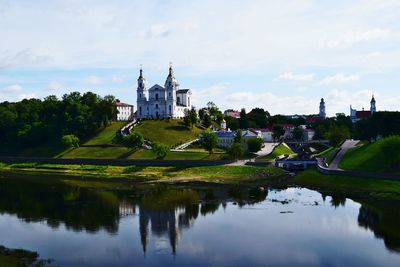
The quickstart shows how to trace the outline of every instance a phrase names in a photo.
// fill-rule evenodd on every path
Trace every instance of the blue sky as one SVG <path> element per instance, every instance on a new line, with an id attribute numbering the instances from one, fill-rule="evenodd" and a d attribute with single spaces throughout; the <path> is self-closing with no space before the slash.
<path id="1" fill-rule="evenodd" d="M 192 88 L 195 106 L 202 107 L 209 101 L 215 102 L 221 109 L 262 107 L 274 114 L 308 114 L 317 112 L 320 98 L 325 97 L 328 116 L 340 112 L 348 113 L 350 104 L 359 109 L 368 108 L 372 92 L 376 97 L 378 110 L 400 110 L 400 1 L 395 0 L 335 1 L 288 0 L 276 1 L 255 0 L 231 1 L 207 0 L 199 1 L 160 0 L 136 1 L 69 0 L 59 1 L 23 1 L 0 0 L 0 101 L 13 101 L 28 97 L 44 97 L 51 94 L 59 96 L 72 91 L 93 91 L 101 95 L 113 94 L 122 101 L 135 104 L 136 94 L 136 81 L 141 63 L 149 87 L 156 83 L 163 85 L 168 72 L 169 62 L 173 62 L 174 69 L 182 88 Z"/>

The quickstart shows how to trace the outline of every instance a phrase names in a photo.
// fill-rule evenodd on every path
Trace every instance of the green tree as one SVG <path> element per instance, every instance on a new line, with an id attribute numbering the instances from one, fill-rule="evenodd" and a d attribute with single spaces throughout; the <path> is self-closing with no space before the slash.
<path id="1" fill-rule="evenodd" d="M 190 120 L 190 124 L 192 129 L 193 127 L 193 125 L 197 124 L 198 120 L 197 112 L 195 108 L 193 107 L 192 107 L 189 114 Z"/>
<path id="2" fill-rule="evenodd" d="M 337 146 L 342 142 L 349 138 L 350 138 L 349 129 L 344 126 L 337 127 L 335 124 L 331 129 L 329 133 L 329 140 L 331 145 L 333 146 Z"/>
<path id="3" fill-rule="evenodd" d="M 263 142 L 264 141 L 260 138 L 251 138 L 247 140 L 247 144 L 249 152 L 255 153 L 261 150 Z"/>
<path id="4" fill-rule="evenodd" d="M 234 143 L 239 143 L 241 144 L 243 140 L 243 134 L 241 129 L 238 129 L 235 134 L 234 141 Z"/>
<path id="5" fill-rule="evenodd" d="M 284 135 L 285 131 L 282 126 L 274 126 L 273 129 L 273 135 L 272 133 L 274 140 L 280 140 L 283 135 Z"/>
<path id="6" fill-rule="evenodd" d="M 80 142 L 79 138 L 72 134 L 68 134 L 70 135 L 63 135 L 61 139 L 61 142 L 65 147 L 70 148 L 75 148 L 79 147 L 79 142 Z"/>
<path id="7" fill-rule="evenodd" d="M 200 140 L 201 144 L 203 147 L 205 149 L 211 154 L 214 148 L 216 148 L 218 144 L 218 139 L 217 135 L 213 132 L 208 130 L 201 132 Z"/>
<path id="8" fill-rule="evenodd" d="M 134 148 L 139 148 L 143 145 L 144 141 L 144 138 L 142 134 L 138 132 L 132 132 L 131 134 L 124 137 L 123 140 L 123 144 L 129 148 L 133 149 Z"/>
<path id="9" fill-rule="evenodd" d="M 242 144 L 238 143 L 233 143 L 228 149 L 228 151 L 227 151 L 230 157 L 234 159 L 238 159 L 244 156 L 244 150 Z"/>
<path id="10" fill-rule="evenodd" d="M 170 151 L 170 147 L 168 145 L 161 143 L 156 142 L 152 144 L 152 152 L 156 155 L 157 159 L 161 159 L 165 158 L 165 157 Z"/>
<path id="11" fill-rule="evenodd" d="M 293 130 L 292 135 L 293 133 L 293 138 L 298 141 L 303 141 L 304 137 L 304 130 L 301 128 L 297 127 Z"/>
<path id="12" fill-rule="evenodd" d="M 188 128 L 190 128 L 191 124 L 190 114 L 190 110 L 189 109 L 185 109 L 184 111 L 184 115 L 183 119 L 184 125 Z"/>
<path id="13" fill-rule="evenodd" d="M 264 128 L 268 126 L 268 119 L 269 113 L 264 110 L 265 109 L 259 108 L 253 108 L 248 115 L 248 117 L 249 121 L 253 122 L 255 126 L 256 127 L 260 128 Z"/>
<path id="14" fill-rule="evenodd" d="M 212 123 L 210 115 L 207 113 L 205 113 L 202 121 L 202 126 L 206 127 L 204 128 L 208 128 L 210 127 Z"/>
<path id="15" fill-rule="evenodd" d="M 246 112 L 244 108 L 242 108 L 240 114 L 239 125 L 241 129 L 247 129 L 248 127 L 248 120 Z"/>

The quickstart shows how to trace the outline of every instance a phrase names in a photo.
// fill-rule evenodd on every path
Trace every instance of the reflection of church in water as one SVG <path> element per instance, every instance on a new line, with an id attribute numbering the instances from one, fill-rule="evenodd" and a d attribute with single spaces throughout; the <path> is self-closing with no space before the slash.
<path id="1" fill-rule="evenodd" d="M 187 212 L 187 208 L 178 208 L 174 210 L 159 211 L 146 209 L 141 207 L 139 210 L 139 215 L 140 233 L 143 250 L 144 254 L 146 252 L 149 239 L 149 230 L 150 228 L 152 233 L 158 237 L 168 234 L 170 245 L 172 249 L 174 255 L 180 238 L 180 233 L 182 229 L 187 228 L 193 225 L 193 223 L 197 216 L 197 214 L 192 214 L 191 212 Z M 196 205 L 198 211 L 198 205 Z"/>

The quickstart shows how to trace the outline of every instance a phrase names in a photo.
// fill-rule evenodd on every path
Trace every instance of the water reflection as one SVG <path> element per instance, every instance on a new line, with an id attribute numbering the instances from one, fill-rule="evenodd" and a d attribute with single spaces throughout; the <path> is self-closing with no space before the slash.
<path id="1" fill-rule="evenodd" d="M 397 229 L 400 222 L 400 213 L 397 203 L 373 202 L 364 201 L 359 204 L 339 195 L 325 196 L 312 191 L 292 188 L 279 190 L 262 187 L 188 187 L 166 186 L 129 187 L 125 185 L 113 186 L 82 183 L 78 181 L 68 181 L 18 177 L 20 178 L 0 178 L 0 222 L 8 219 L 2 215 L 15 216 L 25 223 L 21 228 L 35 222 L 43 222 L 53 230 L 60 230 L 64 228 L 75 233 L 85 232 L 89 235 L 85 239 L 99 239 L 111 241 L 102 231 L 119 239 L 137 232 L 137 238 L 131 236 L 128 243 L 136 243 L 141 254 L 153 260 L 158 257 L 154 253 L 154 243 L 164 239 L 171 254 L 178 255 L 177 260 L 186 260 L 185 265 L 196 259 L 227 253 L 225 246 L 233 251 L 232 258 L 236 258 L 237 262 L 231 262 L 239 266 L 246 266 L 245 262 L 250 260 L 256 266 L 264 266 L 262 257 L 267 256 L 271 261 L 286 253 L 281 260 L 286 263 L 276 264 L 290 266 L 294 263 L 289 261 L 297 250 L 307 248 L 303 243 L 307 243 L 310 250 L 306 256 L 298 254 L 299 259 L 312 259 L 311 254 L 320 253 L 326 257 L 340 257 L 334 251 L 341 246 L 333 241 L 344 243 L 348 241 L 345 236 L 335 235 L 338 230 L 346 232 L 349 225 L 372 231 L 376 238 L 383 239 L 387 249 L 393 252 L 400 252 L 400 233 Z M 107 251 L 115 251 L 115 255 L 128 261 L 134 255 L 132 251 L 123 253 L 118 244 L 113 247 L 107 247 Z M 20 247 L 24 247 L 25 235 L 16 233 L 15 238 Z M 321 251 L 320 241 L 334 242 L 328 246 L 338 246 Z M 95 255 L 86 255 L 89 260 L 105 266 L 114 262 L 99 263 Z M 52 258 L 52 251 L 38 248 L 39 253 L 46 253 L 45 258 Z M 311 263 L 307 261 L 309 265 L 320 266 L 328 262 Z M 210 229 L 218 226 L 219 231 L 210 233 Z M 47 239 L 51 242 L 56 242 L 50 234 Z M 355 208 L 356 215 L 353 219 L 350 215 Z M 169 266 L 164 262 L 153 266 Z M 354 244 L 358 243 L 357 235 L 350 237 L 355 239 Z M 102 249 L 103 243 L 94 241 Z M 254 255 L 251 260 L 243 255 Z M 220 242 L 225 245 L 214 245 L 213 242 Z M 74 266 L 74 262 L 65 266 Z M 180 265 L 175 262 L 168 265 Z M 74 244 L 72 240 L 65 243 Z M 195 254 L 189 249 L 195 249 Z"/>

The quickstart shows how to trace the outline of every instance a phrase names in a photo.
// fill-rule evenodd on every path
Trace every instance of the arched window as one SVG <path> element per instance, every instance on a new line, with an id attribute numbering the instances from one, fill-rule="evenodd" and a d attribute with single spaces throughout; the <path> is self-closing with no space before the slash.
<path id="1" fill-rule="evenodd" d="M 171 113 L 172 109 L 170 104 L 169 107 L 169 113 Z"/>
<path id="2" fill-rule="evenodd" d="M 158 100 L 158 93 L 155 94 L 155 99 Z"/>
<path id="3" fill-rule="evenodd" d="M 177 103 L 180 103 L 180 97 L 177 97 Z"/>
<path id="4" fill-rule="evenodd" d="M 143 114 L 142 113 L 142 107 L 140 105 L 139 110 L 139 115 Z"/>
<path id="5" fill-rule="evenodd" d="M 140 94 L 139 96 L 141 99 L 142 95 L 142 94 Z"/>
<path id="6" fill-rule="evenodd" d="M 158 104 L 157 105 L 156 103 L 155 108 L 158 109 Z"/>

